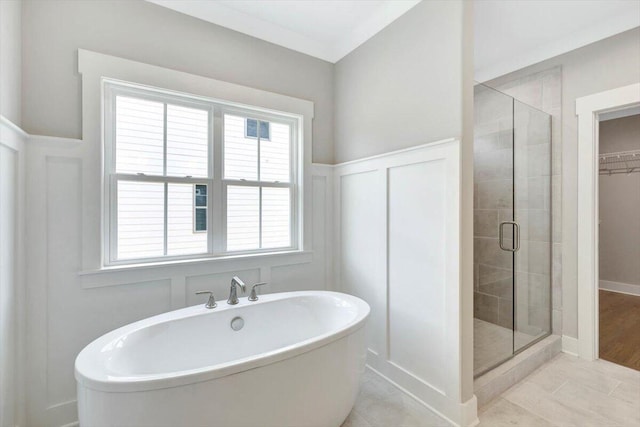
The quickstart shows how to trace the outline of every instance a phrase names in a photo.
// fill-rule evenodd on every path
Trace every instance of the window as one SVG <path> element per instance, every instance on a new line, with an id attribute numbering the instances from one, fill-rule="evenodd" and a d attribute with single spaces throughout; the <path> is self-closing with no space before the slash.
<path id="1" fill-rule="evenodd" d="M 246 138 L 258 138 L 258 128 L 260 132 L 260 138 L 263 140 L 270 140 L 270 123 L 265 121 L 259 121 L 255 119 L 246 119 L 245 134 Z"/>
<path id="2" fill-rule="evenodd" d="M 207 230 L 207 185 L 194 185 L 194 222 L 194 232 L 203 232 Z"/>
<path id="3" fill-rule="evenodd" d="M 297 249 L 300 234 L 297 229 L 296 139 L 298 120 L 281 114 L 239 108 L 200 98 L 110 82 L 105 82 L 105 155 L 106 215 L 105 264 L 164 259 L 208 257 L 245 253 L 256 253 Z"/>

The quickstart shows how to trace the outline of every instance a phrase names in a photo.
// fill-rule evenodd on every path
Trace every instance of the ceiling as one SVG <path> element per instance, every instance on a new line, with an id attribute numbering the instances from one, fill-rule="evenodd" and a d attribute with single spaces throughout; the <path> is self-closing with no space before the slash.
<path id="1" fill-rule="evenodd" d="M 640 0 L 520 0 L 516 1 L 496 0 L 475 1 L 475 79 L 480 82 L 488 80 L 622 32 L 640 25 Z"/>
<path id="2" fill-rule="evenodd" d="M 474 4 L 475 14 L 475 80 L 482 82 L 622 32 L 640 25 L 640 0 L 476 0 Z M 153 3 L 334 63 L 339 60 L 421 1 L 419 0 L 183 0 L 146 0 Z"/>
<path id="3" fill-rule="evenodd" d="M 334 63 L 339 60 L 421 1 L 419 0 L 225 0 L 208 1 L 196 0 L 146 0 L 151 2 L 240 32 Z"/>

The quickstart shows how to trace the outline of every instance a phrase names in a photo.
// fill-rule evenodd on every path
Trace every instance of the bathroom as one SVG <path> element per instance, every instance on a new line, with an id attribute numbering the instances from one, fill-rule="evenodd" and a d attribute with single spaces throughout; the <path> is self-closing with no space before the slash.
<path id="1" fill-rule="evenodd" d="M 597 160 L 593 128 L 599 113 L 640 106 L 640 2 L 633 0 L 552 2 L 487 0 L 273 1 L 133 1 L 0 0 L 0 426 L 146 425 L 279 426 L 473 426 L 586 424 L 638 425 L 640 373 L 599 359 L 597 348 L 597 210 Z M 175 321 L 175 337 L 163 343 L 150 339 L 163 321 Z M 174 374 L 195 368 L 199 379 L 190 383 Z M 297 400 L 287 407 L 280 394 Z M 190 366 L 199 357 L 215 360 Z"/>

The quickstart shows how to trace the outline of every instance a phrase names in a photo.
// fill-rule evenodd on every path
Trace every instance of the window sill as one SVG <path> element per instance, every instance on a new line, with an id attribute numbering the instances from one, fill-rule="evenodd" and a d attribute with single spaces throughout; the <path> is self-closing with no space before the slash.
<path id="1" fill-rule="evenodd" d="M 86 289 L 170 279 L 177 276 L 194 276 L 250 269 L 308 263 L 313 260 L 313 251 L 288 251 L 280 252 L 246 255 L 238 255 L 210 258 L 183 260 L 112 266 L 94 270 L 79 271 L 78 275 L 80 279 L 81 286 Z"/>

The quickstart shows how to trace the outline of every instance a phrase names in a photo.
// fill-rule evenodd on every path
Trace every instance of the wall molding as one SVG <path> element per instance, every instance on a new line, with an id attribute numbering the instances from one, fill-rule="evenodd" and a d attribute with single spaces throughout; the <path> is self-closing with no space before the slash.
<path id="1" fill-rule="evenodd" d="M 338 290 L 357 295 L 368 301 L 372 308 L 369 324 L 368 351 L 368 366 L 398 387 L 456 425 L 469 426 L 477 423 L 477 407 L 475 397 L 462 403 L 462 368 L 461 339 L 450 339 L 460 336 L 460 207 L 460 144 L 456 138 L 444 140 L 334 165 L 334 275 Z M 409 339 L 403 326 L 413 326 L 401 321 L 402 311 L 417 310 L 412 318 L 416 326 L 427 322 L 432 329 L 428 336 Z M 416 293 L 420 293 L 420 300 L 425 301 L 424 294 L 429 294 L 438 306 L 419 311 L 416 306 L 400 308 L 390 302 L 406 294 L 408 306 Z M 406 268 L 424 268 L 428 278 L 413 270 L 413 285 L 422 284 L 406 293 L 398 288 L 405 282 Z M 425 363 L 439 368 L 435 370 L 401 356 L 408 352 L 418 352 Z M 414 239 L 410 242 L 401 236 L 411 232 L 425 233 L 425 239 Z M 431 179 L 434 185 L 413 187 L 414 179 Z M 400 240 L 412 245 L 410 253 L 404 254 Z M 404 260 L 413 255 L 421 260 L 404 266 Z M 427 340 L 428 351 L 415 341 Z M 403 212 L 421 212 L 406 217 Z"/>
<path id="2" fill-rule="evenodd" d="M 29 136 L 23 129 L 4 116 L 0 114 L 0 144 L 14 151 L 21 151 L 23 148 L 25 143 Z"/>
<path id="3" fill-rule="evenodd" d="M 609 281 L 603 280 L 599 280 L 599 289 L 609 291 L 631 295 L 640 296 L 640 284 L 631 284 L 619 282 Z"/>

